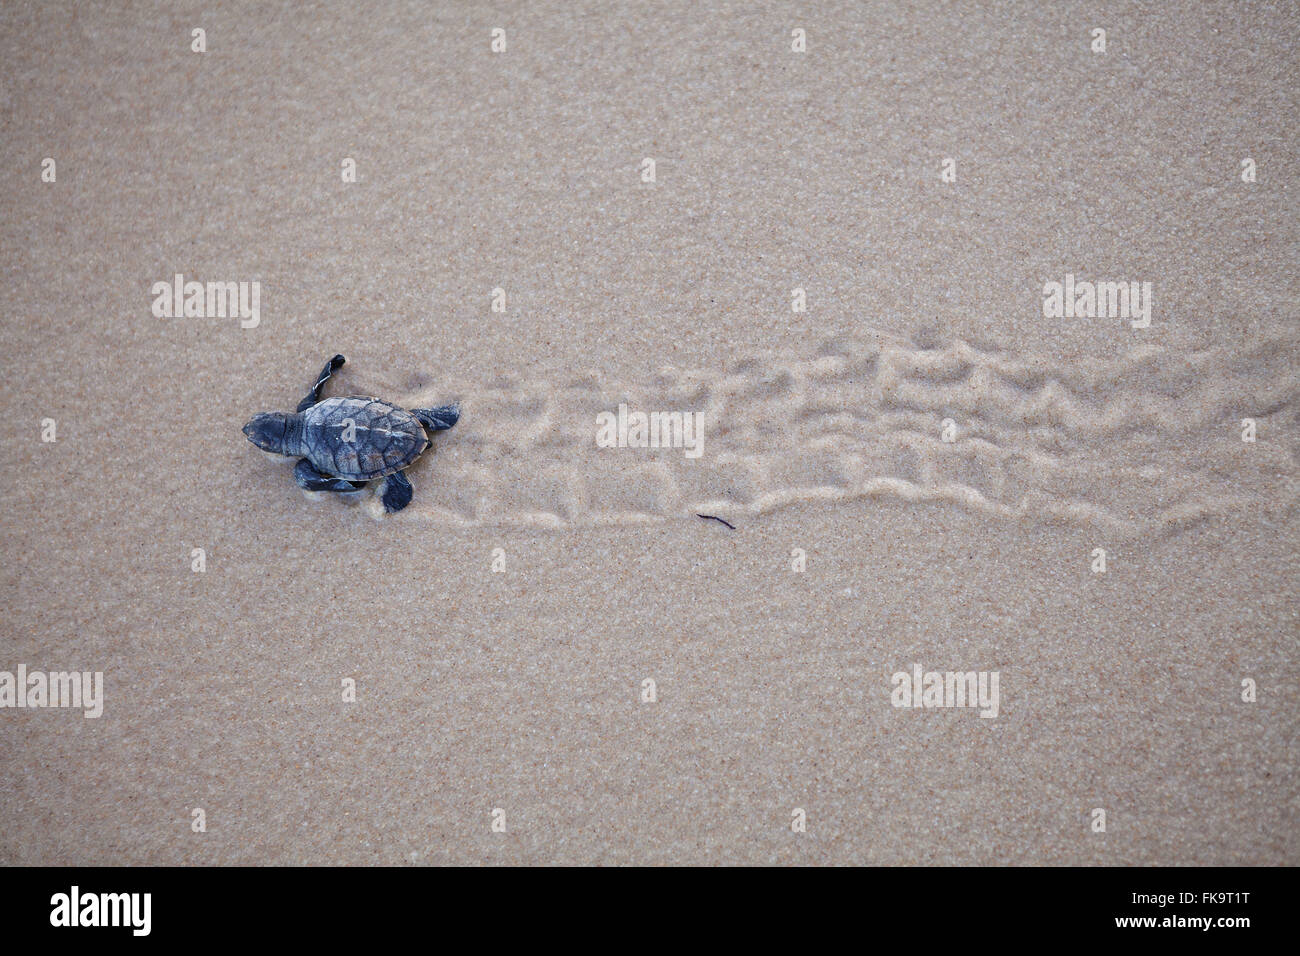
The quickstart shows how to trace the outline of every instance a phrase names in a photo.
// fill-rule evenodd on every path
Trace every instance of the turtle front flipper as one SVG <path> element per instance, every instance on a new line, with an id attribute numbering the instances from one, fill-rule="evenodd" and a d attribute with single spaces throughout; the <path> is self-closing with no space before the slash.
<path id="1" fill-rule="evenodd" d="M 391 514 L 401 510 L 409 504 L 413 497 L 413 487 L 403 472 L 399 471 L 387 476 L 381 499 L 386 512 Z"/>
<path id="2" fill-rule="evenodd" d="M 427 431 L 434 432 L 449 429 L 456 424 L 460 416 L 460 406 L 458 402 L 453 404 L 434 408 L 413 409 L 409 411 L 423 424 Z"/>
<path id="3" fill-rule="evenodd" d="M 317 470 L 308 459 L 302 459 L 296 465 L 294 471 L 295 482 L 305 491 L 314 492 L 337 492 L 342 493 L 360 490 L 366 486 L 367 481 L 351 481 L 326 475 Z"/>
<path id="4" fill-rule="evenodd" d="M 329 361 L 322 370 L 317 380 L 306 397 L 300 402 L 296 410 L 301 412 L 319 402 L 322 389 L 334 372 L 345 364 L 345 358 L 340 354 L 336 354 Z"/>

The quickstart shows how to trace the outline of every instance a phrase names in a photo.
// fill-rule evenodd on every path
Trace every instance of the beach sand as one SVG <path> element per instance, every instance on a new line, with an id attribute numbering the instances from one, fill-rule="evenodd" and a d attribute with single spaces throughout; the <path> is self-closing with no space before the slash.
<path id="1" fill-rule="evenodd" d="M 0 864 L 812 863 L 817 864 L 1298 864 L 1297 391 L 1297 15 L 1289 4 L 1025 4 L 995 11 L 964 4 L 453 4 L 243 5 L 221 2 L 109 8 L 9 3 L 0 8 L 0 159 L 6 174 L 0 242 L 0 439 L 4 442 L 0 670 L 102 672 L 104 711 L 0 706 Z M 407 408 L 461 401 L 463 416 L 412 469 L 414 504 L 377 521 L 373 502 L 310 501 L 239 432 L 256 411 L 291 410 L 334 352 L 348 358 L 325 393 L 379 395 Z M 1151 284 L 1149 327 L 1117 315 L 1045 317 L 1044 285 L 1067 277 Z M 970 708 L 894 707 L 894 674 L 924 671 L 998 674 L 997 717 Z M 702 414 L 701 448 L 599 447 L 596 416 L 619 409 Z M 259 319 L 155 316 L 155 284 L 258 281 Z"/>

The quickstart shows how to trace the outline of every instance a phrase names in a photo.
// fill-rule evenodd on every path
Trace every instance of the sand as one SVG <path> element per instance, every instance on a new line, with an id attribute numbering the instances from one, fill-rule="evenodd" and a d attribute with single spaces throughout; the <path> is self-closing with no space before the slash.
<path id="1" fill-rule="evenodd" d="M 450 4 L 244 5 L 221 2 L 109 8 L 7 2 L 0 11 L 0 159 L 6 174 L 0 235 L 0 433 L 4 443 L 0 671 L 103 673 L 102 717 L 73 708 L 0 707 L 0 864 L 752 864 L 1298 864 L 1297 831 L 1297 229 L 1297 12 L 1287 4 L 1028 4 L 996 10 L 961 4 Z M 310 501 L 239 432 L 254 412 L 290 409 L 334 352 L 349 359 L 326 394 L 376 394 L 407 407 L 461 401 L 464 416 L 411 471 L 415 503 L 378 521 L 369 502 Z M 1117 315 L 1044 315 L 1044 285 L 1067 278 L 1150 283 L 1150 325 Z M 969 708 L 896 707 L 894 674 L 922 671 L 998 674 L 997 717 Z M 154 286 L 184 280 L 260 283 L 258 318 L 156 315 Z M 641 411 L 702 415 L 700 448 L 599 447 L 597 415 Z"/>

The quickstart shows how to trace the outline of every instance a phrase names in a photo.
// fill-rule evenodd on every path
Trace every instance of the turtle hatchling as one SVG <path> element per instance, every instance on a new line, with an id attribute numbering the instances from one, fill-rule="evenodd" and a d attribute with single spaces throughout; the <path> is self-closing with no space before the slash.
<path id="1" fill-rule="evenodd" d="M 266 412 L 255 415 L 243 428 L 243 433 L 259 448 L 272 454 L 300 459 L 293 470 L 296 483 L 305 491 L 345 493 L 361 491 L 372 481 L 383 479 L 379 491 L 385 513 L 394 513 L 406 507 L 413 498 L 413 488 L 404 471 L 432 446 L 428 435 L 454 427 L 460 416 L 459 404 L 407 410 L 375 397 L 320 398 L 324 385 L 345 362 L 343 355 L 332 357 L 294 413 Z"/>

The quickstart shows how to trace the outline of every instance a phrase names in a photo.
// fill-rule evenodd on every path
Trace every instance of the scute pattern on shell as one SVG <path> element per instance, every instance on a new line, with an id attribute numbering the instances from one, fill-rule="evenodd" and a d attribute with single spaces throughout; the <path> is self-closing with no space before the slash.
<path id="1" fill-rule="evenodd" d="M 385 476 L 408 467 L 430 444 L 422 425 L 410 412 L 376 398 L 349 397 L 327 399 L 304 411 L 304 447 L 311 464 L 323 473 L 351 480 L 369 480 Z M 345 441 L 343 437 L 350 419 L 355 430 L 355 441 Z"/>

